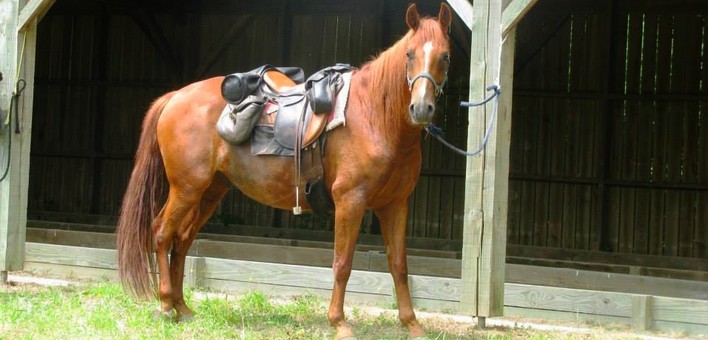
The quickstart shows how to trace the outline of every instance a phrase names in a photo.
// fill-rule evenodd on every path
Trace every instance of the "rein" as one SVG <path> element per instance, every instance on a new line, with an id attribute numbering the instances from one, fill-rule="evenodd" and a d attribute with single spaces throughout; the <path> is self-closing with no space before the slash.
<path id="1" fill-rule="evenodd" d="M 443 144 L 458 154 L 469 157 L 474 156 L 481 152 L 486 147 L 491 131 L 498 109 L 498 100 L 500 93 L 499 85 L 489 85 L 486 90 L 495 92 L 480 102 L 472 102 L 460 101 L 460 107 L 468 107 L 480 106 L 485 104 L 493 99 L 496 99 L 493 104 L 493 109 L 489 124 L 488 125 L 480 145 L 474 152 L 468 152 L 456 147 L 445 139 L 444 136 L 443 130 L 432 123 L 429 123 L 425 128 L 425 130 Z M 416 78 L 421 76 L 419 74 Z"/>

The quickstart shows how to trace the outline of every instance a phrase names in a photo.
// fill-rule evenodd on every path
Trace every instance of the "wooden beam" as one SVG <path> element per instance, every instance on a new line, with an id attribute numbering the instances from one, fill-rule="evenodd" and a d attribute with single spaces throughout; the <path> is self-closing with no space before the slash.
<path id="1" fill-rule="evenodd" d="M 5 76 L 2 85 L 0 108 L 9 111 L 10 95 L 16 91 L 17 78 L 25 80 L 24 91 L 17 97 L 15 104 L 17 108 L 18 116 L 13 115 L 13 121 L 19 120 L 20 133 L 15 133 L 14 126 L 3 130 L 2 141 L 4 158 L 9 157 L 8 175 L 0 184 L 0 271 L 18 270 L 23 268 L 24 260 L 24 246 L 26 234 L 27 210 L 27 199 L 29 175 L 30 151 L 34 78 L 37 24 L 39 19 L 36 14 L 40 10 L 34 10 L 20 33 L 18 27 L 18 0 L 2 2 L 2 6 L 8 6 L 0 9 L 0 20 L 3 24 L 0 40 L 0 54 L 2 54 L 2 72 Z M 33 7 L 39 8 L 48 2 L 33 2 Z M 3 163 L 0 170 L 4 171 L 7 164 Z"/>
<path id="2" fill-rule="evenodd" d="M 506 36 L 510 31 L 528 12 L 535 4 L 539 0 L 514 0 L 506 6 L 502 14 L 501 24 L 502 26 L 502 36 Z"/>
<path id="3" fill-rule="evenodd" d="M 455 12 L 457 13 L 469 30 L 472 28 L 473 14 L 473 7 L 471 3 L 467 0 L 447 0 L 447 1 Z"/>
<path id="4" fill-rule="evenodd" d="M 0 71 L 4 77 L 0 84 L 0 108 L 3 118 L 10 110 L 10 103 L 14 89 L 15 78 L 17 71 L 17 34 L 16 25 L 18 0 L 0 2 Z M 0 272 L 5 273 L 0 276 L 0 284 L 4 284 L 7 278 L 7 271 L 19 268 L 24 250 L 17 247 L 18 235 L 19 231 L 12 215 L 13 211 L 10 206 L 11 199 L 10 182 L 10 172 L 0 184 Z M 10 164 L 6 164 L 6 159 L 12 155 L 9 145 L 10 140 L 14 141 L 18 139 L 11 132 L 12 128 L 6 126 L 4 120 L 0 124 L 0 156 L 0 176 L 4 173 L 7 166 L 13 165 L 10 158 Z"/>
<path id="5" fill-rule="evenodd" d="M 503 315 L 504 295 L 504 277 L 508 172 L 508 145 L 510 126 L 510 104 L 506 109 L 500 105 L 498 115 L 493 115 L 496 102 L 491 101 L 484 105 L 470 108 L 467 149 L 475 150 L 483 139 L 488 123 L 494 118 L 491 135 L 483 152 L 467 159 L 465 192 L 463 244 L 462 249 L 461 288 L 460 308 L 462 312 L 482 317 Z M 500 84 L 502 48 L 501 22 L 502 2 L 497 0 L 477 0 L 475 6 L 472 27 L 469 102 L 479 102 L 487 95 L 486 86 L 499 83 L 505 92 L 507 85 L 511 89 L 511 84 Z M 513 52 L 514 38 L 507 40 L 505 53 Z M 510 100 L 511 96 L 505 93 L 501 96 Z"/>
<path id="6" fill-rule="evenodd" d="M 634 295 L 631 297 L 632 317 L 632 325 L 635 330 L 644 331 L 649 330 L 651 327 L 652 316 L 651 315 L 651 296 L 643 295 Z"/>
<path id="7" fill-rule="evenodd" d="M 30 0 L 22 9 L 19 14 L 17 25 L 17 31 L 23 30 L 31 23 L 32 19 L 40 19 L 51 7 L 54 4 L 55 0 Z"/>
<path id="8" fill-rule="evenodd" d="M 651 277 L 577 269 L 506 263 L 505 268 L 505 282 L 546 286 L 561 286 L 567 288 L 608 291 L 691 299 L 708 300 L 708 280 L 685 280 L 674 278 Z M 201 234 L 206 239 L 197 239 L 190 249 L 188 255 L 193 256 L 262 262 L 276 262 L 283 264 L 330 267 L 331 263 L 333 243 L 329 242 L 299 241 L 257 237 L 227 236 L 228 241 L 220 240 L 225 235 Z M 94 248 L 115 249 L 115 233 L 105 233 L 28 228 L 26 241 L 34 243 L 46 243 L 55 245 Z M 408 259 L 409 274 L 453 278 L 460 278 L 461 259 L 435 257 L 430 254 L 419 256 L 409 254 Z M 353 269 L 383 272 L 388 272 L 388 262 L 383 248 L 357 245 L 354 255 Z M 506 249 L 512 251 L 513 247 Z"/>

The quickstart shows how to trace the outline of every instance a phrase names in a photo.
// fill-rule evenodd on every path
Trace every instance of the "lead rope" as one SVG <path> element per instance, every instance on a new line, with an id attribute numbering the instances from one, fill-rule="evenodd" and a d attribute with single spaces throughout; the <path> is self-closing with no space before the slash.
<path id="1" fill-rule="evenodd" d="M 20 131 L 19 113 L 18 109 L 19 105 L 19 99 L 26 86 L 26 82 L 24 79 L 20 79 L 20 74 L 24 58 L 24 50 L 25 50 L 27 34 L 25 34 L 23 40 L 22 48 L 20 55 L 19 63 L 17 69 L 15 89 L 11 97 L 8 112 L 4 122 L 3 121 L 0 128 L 8 127 L 9 132 L 12 120 L 12 113 L 15 112 L 15 126 L 14 133 L 19 135 Z M 10 163 L 12 148 L 12 141 L 13 137 L 8 133 L 8 144 L 6 156 L 7 157 L 5 170 L 0 178 L 0 182 L 4 181 L 7 177 L 9 173 Z"/>
<path id="2" fill-rule="evenodd" d="M 472 102 L 460 101 L 460 107 L 468 107 L 481 106 L 494 99 L 492 114 L 488 125 L 479 147 L 470 153 L 455 146 L 445 139 L 443 130 L 432 123 L 430 123 L 424 128 L 428 133 L 434 137 L 444 145 L 460 155 L 470 157 L 479 154 L 487 145 L 496 116 L 498 109 L 498 99 L 501 92 L 498 85 L 491 85 L 487 87 L 487 91 L 495 91 L 490 96 L 479 102 Z"/>

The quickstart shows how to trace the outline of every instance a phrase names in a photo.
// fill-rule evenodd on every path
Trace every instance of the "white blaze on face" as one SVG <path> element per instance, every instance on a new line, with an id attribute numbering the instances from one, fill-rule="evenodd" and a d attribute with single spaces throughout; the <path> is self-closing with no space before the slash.
<path id="1" fill-rule="evenodd" d="M 424 68 L 422 72 L 429 72 L 430 70 L 430 59 L 431 53 L 433 49 L 433 44 L 431 41 L 427 41 L 423 46 L 424 58 Z M 427 86 L 420 86 L 419 89 L 419 94 L 420 98 L 424 98 L 426 94 Z"/>

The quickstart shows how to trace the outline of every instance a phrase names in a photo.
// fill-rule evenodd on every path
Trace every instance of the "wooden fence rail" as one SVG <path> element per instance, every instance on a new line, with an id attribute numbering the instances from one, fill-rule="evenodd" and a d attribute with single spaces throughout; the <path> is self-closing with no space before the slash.
<path id="1" fill-rule="evenodd" d="M 695 333 L 708 333 L 708 301 L 658 296 L 523 284 L 506 282 L 504 316 L 527 316 L 537 318 L 572 320 L 588 320 L 597 322 L 628 323 L 639 329 L 674 330 Z M 184 280 L 189 285 L 236 292 L 257 289 L 269 294 L 284 295 L 310 294 L 329 296 L 332 285 L 331 269 L 322 267 L 249 261 L 200 256 L 189 256 Z M 33 271 L 79 277 L 105 277 L 116 279 L 116 250 L 40 243 L 27 243 L 25 269 Z M 460 279 L 425 275 L 410 275 L 411 291 L 416 308 L 426 308 L 432 310 L 459 310 Z M 374 302 L 393 301 L 393 291 L 390 274 L 358 269 L 352 272 L 348 289 L 349 301 Z M 512 268 L 506 272 L 534 272 L 537 277 L 539 267 Z M 282 259 L 277 255 L 271 255 L 272 259 Z M 232 244 L 235 249 L 244 244 Z M 574 271 L 578 274 L 591 275 L 580 271 Z M 413 257 L 412 264 L 417 262 Z"/>

